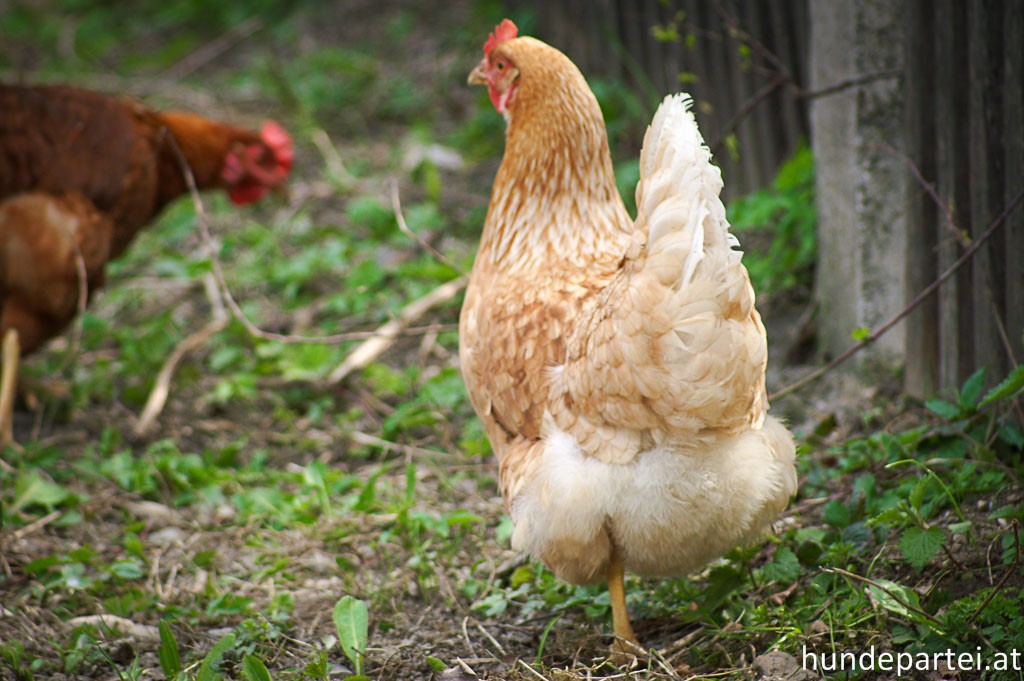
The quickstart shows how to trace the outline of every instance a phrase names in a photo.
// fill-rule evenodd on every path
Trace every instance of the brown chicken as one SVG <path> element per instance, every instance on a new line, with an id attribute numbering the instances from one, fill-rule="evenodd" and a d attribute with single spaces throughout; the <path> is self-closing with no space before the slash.
<path id="1" fill-rule="evenodd" d="M 0 381 L 0 446 L 13 443 L 11 416 L 18 356 L 32 352 L 63 330 L 77 314 L 81 294 L 91 294 L 104 283 L 106 263 L 121 254 L 141 228 L 151 221 L 167 203 L 188 190 L 177 147 L 193 173 L 198 188 L 223 188 L 235 204 L 248 204 L 285 182 L 293 161 L 292 139 L 278 123 L 268 122 L 257 132 L 216 122 L 183 111 L 153 111 L 137 101 L 69 87 L 0 85 L 0 335 L 3 339 L 3 372 Z"/>
<path id="2" fill-rule="evenodd" d="M 484 58 L 469 75 L 469 83 L 487 85 L 493 106 L 507 119 L 505 152 L 495 182 L 460 320 L 460 358 L 468 392 L 500 462 L 499 485 L 514 528 L 513 547 L 530 551 L 560 577 L 575 583 L 608 582 L 619 650 L 636 650 L 624 597 L 623 570 L 651 576 L 682 576 L 761 533 L 796 491 L 793 437 L 779 421 L 767 415 L 765 331 L 754 305 L 754 294 L 720 201 L 721 173 L 711 162 L 685 94 L 666 97 L 646 134 L 641 155 L 636 220 L 630 218 L 617 191 L 601 111 L 581 72 L 559 51 L 535 39 L 521 36 L 506 19 L 486 41 Z"/>

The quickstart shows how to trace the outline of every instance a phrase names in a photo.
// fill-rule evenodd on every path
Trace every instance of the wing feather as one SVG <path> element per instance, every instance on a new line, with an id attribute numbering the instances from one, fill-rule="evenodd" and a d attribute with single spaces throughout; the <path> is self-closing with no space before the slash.
<path id="1" fill-rule="evenodd" d="M 692 102 L 685 94 L 666 97 L 647 132 L 641 156 L 634 241 L 640 245 L 605 290 L 601 316 L 581 321 L 567 346 L 572 352 L 547 404 L 556 406 L 552 414 L 558 427 L 573 430 L 558 405 L 569 402 L 591 426 L 697 433 L 707 430 L 734 432 L 762 424 L 767 406 L 763 378 L 767 355 L 764 328 L 754 307 L 754 294 L 719 196 L 723 183 L 690 110 Z M 584 451 L 601 457 L 599 439 L 576 431 Z"/>

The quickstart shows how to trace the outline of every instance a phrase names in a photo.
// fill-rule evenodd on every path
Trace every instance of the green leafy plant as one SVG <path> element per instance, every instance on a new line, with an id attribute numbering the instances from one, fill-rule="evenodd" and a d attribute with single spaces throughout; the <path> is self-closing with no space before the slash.
<path id="1" fill-rule="evenodd" d="M 258 658 L 252 655 L 245 655 L 242 662 L 242 668 L 247 681 L 271 681 L 271 676 L 265 664 Z"/>
<path id="2" fill-rule="evenodd" d="M 205 656 L 200 666 L 196 677 L 196 681 L 217 681 L 221 676 L 219 669 L 224 655 L 230 650 L 234 648 L 236 639 L 234 634 L 230 633 L 220 639 Z"/>
<path id="3" fill-rule="evenodd" d="M 814 263 L 817 255 L 816 216 L 814 205 L 814 163 L 810 147 L 802 146 L 779 169 L 771 187 L 733 201 L 727 206 L 727 214 L 733 230 L 739 237 L 744 254 L 743 261 L 748 270 L 754 287 L 759 295 L 769 296 L 798 288 L 807 293 L 813 284 Z"/>
<path id="4" fill-rule="evenodd" d="M 0 660 L 7 669 L 9 669 L 18 681 L 34 681 L 35 676 L 32 669 L 35 665 L 35 661 L 31 655 L 26 653 L 24 644 L 18 641 L 11 641 L 0 644 Z"/>
<path id="5" fill-rule="evenodd" d="M 158 656 L 160 664 L 165 676 L 169 679 L 176 679 L 182 670 L 182 665 L 180 657 L 178 644 L 169 626 L 165 620 L 160 620 L 159 627 L 160 644 L 158 650 Z"/>
<path id="6" fill-rule="evenodd" d="M 340 644 L 344 653 L 353 664 L 355 675 L 349 679 L 366 679 L 362 674 L 364 665 L 364 654 L 368 641 L 368 611 L 365 602 L 346 595 L 336 603 L 332 613 Z"/>

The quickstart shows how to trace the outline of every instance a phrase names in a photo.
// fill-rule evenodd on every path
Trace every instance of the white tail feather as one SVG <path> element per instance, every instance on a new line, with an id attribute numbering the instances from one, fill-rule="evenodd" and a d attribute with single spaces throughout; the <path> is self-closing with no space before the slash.
<path id="1" fill-rule="evenodd" d="M 647 254 L 652 255 L 657 253 L 672 252 L 682 256 L 680 281 L 684 284 L 690 282 L 696 268 L 707 253 L 715 249 L 730 250 L 740 244 L 735 236 L 729 233 L 724 206 L 719 197 L 723 185 L 720 170 L 712 164 L 710 151 L 705 145 L 691 109 L 692 100 L 687 93 L 667 96 L 659 107 L 645 136 L 640 161 L 640 181 L 636 193 L 638 211 L 637 226 L 647 230 Z"/>

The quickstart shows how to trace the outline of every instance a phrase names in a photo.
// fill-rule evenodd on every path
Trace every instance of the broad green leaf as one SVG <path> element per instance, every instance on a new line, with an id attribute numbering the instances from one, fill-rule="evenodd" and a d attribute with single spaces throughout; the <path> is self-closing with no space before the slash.
<path id="1" fill-rule="evenodd" d="M 443 517 L 444 521 L 449 527 L 465 525 L 477 523 L 482 523 L 484 519 L 463 509 L 459 509 Z"/>
<path id="2" fill-rule="evenodd" d="M 944 529 L 940 527 L 932 527 L 927 530 L 914 527 L 906 529 L 900 538 L 900 548 L 906 558 L 915 568 L 920 569 L 934 557 L 942 547 L 946 538 Z"/>
<path id="3" fill-rule="evenodd" d="M 909 495 L 909 501 L 912 508 L 918 511 L 920 511 L 930 480 L 928 477 L 921 477 L 918 481 L 914 488 Z"/>
<path id="4" fill-rule="evenodd" d="M 854 489 L 862 492 L 868 500 L 869 499 L 873 498 L 878 487 L 875 477 L 871 473 L 867 473 L 860 476 L 854 483 Z"/>
<path id="5" fill-rule="evenodd" d="M 793 582 L 799 577 L 801 570 L 799 561 L 791 549 L 785 547 L 781 547 L 776 551 L 772 561 L 765 566 L 765 574 L 768 578 L 785 584 L 789 584 Z"/>
<path id="6" fill-rule="evenodd" d="M 248 681 L 272 681 L 271 676 L 264 663 L 259 659 L 251 655 L 246 655 L 243 659 L 242 665 L 243 673 Z"/>
<path id="7" fill-rule="evenodd" d="M 867 525 L 872 526 L 883 524 L 895 524 L 906 520 L 908 514 L 896 507 L 891 507 L 884 510 L 874 517 L 867 521 Z"/>
<path id="8" fill-rule="evenodd" d="M 14 499 L 6 509 L 13 514 L 26 506 L 38 505 L 51 509 L 69 496 L 69 492 L 62 487 L 47 480 L 35 470 L 20 475 L 15 484 L 14 491 Z"/>
<path id="9" fill-rule="evenodd" d="M 962 387 L 959 401 L 962 408 L 971 409 L 975 408 L 984 388 L 984 375 L 987 367 L 981 367 L 970 376 L 965 382 Z"/>
<path id="10" fill-rule="evenodd" d="M 857 521 L 850 524 L 841 531 L 839 541 L 856 545 L 863 545 L 870 541 L 871 537 L 871 532 L 864 522 Z"/>
<path id="11" fill-rule="evenodd" d="M 224 654 L 235 646 L 235 638 L 234 634 L 229 633 L 217 642 L 204 658 L 196 677 L 196 681 L 214 681 L 221 676 L 217 669 Z"/>
<path id="12" fill-rule="evenodd" d="M 972 524 L 972 521 L 965 521 L 961 522 L 953 523 L 948 526 L 949 531 L 954 534 L 962 534 L 968 531 Z"/>
<path id="13" fill-rule="evenodd" d="M 820 543 L 814 540 L 805 540 L 798 545 L 796 554 L 802 564 L 814 567 L 818 565 L 824 550 Z"/>
<path id="14" fill-rule="evenodd" d="M 710 610 L 714 610 L 736 589 L 744 584 L 745 578 L 743 573 L 729 566 L 719 566 L 712 569 L 708 576 L 708 587 L 704 590 L 705 602 L 705 607 Z"/>
<path id="15" fill-rule="evenodd" d="M 921 606 L 918 594 L 909 588 L 886 579 L 875 579 L 875 584 L 868 585 L 868 589 L 875 599 L 884 609 L 917 623 L 934 626 L 933 622 L 929 622 Z"/>
<path id="16" fill-rule="evenodd" d="M 926 408 L 939 416 L 948 420 L 954 420 L 961 416 L 960 408 L 946 401 L 935 398 L 926 400 L 925 405 Z"/>
<path id="17" fill-rule="evenodd" d="M 169 626 L 165 620 L 159 620 L 160 645 L 158 651 L 158 655 L 161 667 L 165 675 L 169 679 L 174 679 L 180 672 L 182 668 L 178 646 L 175 638 Z"/>
<path id="18" fill-rule="evenodd" d="M 138 535 L 134 531 L 126 534 L 123 542 L 126 550 L 137 557 L 145 559 L 145 547 Z"/>
<path id="19" fill-rule="evenodd" d="M 978 406 L 983 407 L 994 401 L 1004 398 L 1024 388 L 1024 364 L 1016 366 L 1002 382 L 987 392 L 981 401 Z"/>
<path id="20" fill-rule="evenodd" d="M 366 648 L 368 637 L 368 613 L 366 603 L 350 596 L 345 596 L 336 603 L 333 612 L 333 617 L 343 651 L 348 658 L 353 664 L 357 675 L 361 675 L 363 667 L 362 651 Z"/>
<path id="21" fill-rule="evenodd" d="M 892 612 L 913 618 L 917 618 L 907 606 L 920 607 L 918 594 L 909 588 L 886 579 L 875 579 L 877 585 L 870 585 L 869 589 L 883 607 Z"/>
<path id="22" fill-rule="evenodd" d="M 496 531 L 496 539 L 497 543 L 504 546 L 511 537 L 514 530 L 514 526 L 509 517 L 503 514 Z"/>
<path id="23" fill-rule="evenodd" d="M 514 571 L 509 579 L 509 584 L 512 588 L 516 588 L 525 583 L 532 582 L 536 575 L 533 567 L 530 563 L 519 567 Z"/>
<path id="24" fill-rule="evenodd" d="M 127 559 L 114 562 L 109 567 L 111 573 L 122 579 L 139 579 L 145 574 L 139 561 L 132 559 Z"/>
<path id="25" fill-rule="evenodd" d="M 833 499 L 826 504 L 823 510 L 823 518 L 829 524 L 839 528 L 844 528 L 850 523 L 850 515 L 849 510 L 839 499 Z"/>
<path id="26" fill-rule="evenodd" d="M 1019 429 L 1009 424 L 1005 424 L 998 429 L 999 438 L 1018 448 L 1024 448 L 1024 430 Z"/>

